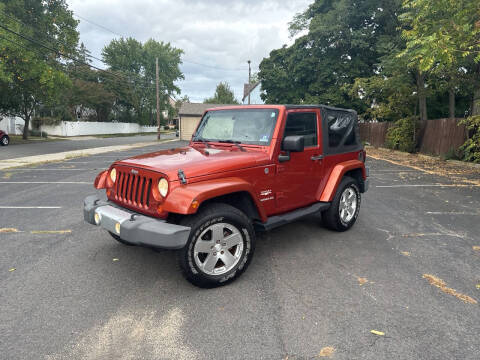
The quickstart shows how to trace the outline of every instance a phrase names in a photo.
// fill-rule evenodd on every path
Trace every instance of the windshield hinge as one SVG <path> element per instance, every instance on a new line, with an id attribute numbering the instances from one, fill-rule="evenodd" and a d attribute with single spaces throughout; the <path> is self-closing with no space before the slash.
<path id="1" fill-rule="evenodd" d="M 179 169 L 178 172 L 178 177 L 181 183 L 185 185 L 187 182 L 185 175 L 182 169 Z"/>

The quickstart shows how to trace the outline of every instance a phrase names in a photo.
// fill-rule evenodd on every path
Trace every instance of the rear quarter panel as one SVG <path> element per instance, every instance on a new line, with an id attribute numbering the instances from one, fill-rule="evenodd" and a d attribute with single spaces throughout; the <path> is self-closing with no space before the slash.
<path id="1" fill-rule="evenodd" d="M 344 174 L 350 170 L 361 169 L 364 180 L 366 177 L 365 166 L 363 162 L 358 160 L 358 152 L 354 152 L 352 153 L 338 154 L 326 156 L 323 160 L 324 162 L 324 175 L 322 178 L 321 183 L 317 192 L 316 199 L 323 202 L 331 202 L 341 181 Z"/>

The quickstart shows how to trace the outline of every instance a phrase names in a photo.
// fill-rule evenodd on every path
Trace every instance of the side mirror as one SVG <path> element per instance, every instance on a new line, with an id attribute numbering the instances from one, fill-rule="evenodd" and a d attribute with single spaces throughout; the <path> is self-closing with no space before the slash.
<path id="1" fill-rule="evenodd" d="M 282 143 L 282 150 L 286 151 L 299 152 L 303 152 L 304 150 L 304 136 L 294 135 L 296 136 L 289 136 L 285 137 Z"/>
<path id="2" fill-rule="evenodd" d="M 279 160 L 280 162 L 284 162 L 290 160 L 290 152 L 303 152 L 304 150 L 304 136 L 294 135 L 296 136 L 288 136 L 284 138 L 281 149 L 287 153 L 286 155 L 281 155 L 279 156 Z"/>

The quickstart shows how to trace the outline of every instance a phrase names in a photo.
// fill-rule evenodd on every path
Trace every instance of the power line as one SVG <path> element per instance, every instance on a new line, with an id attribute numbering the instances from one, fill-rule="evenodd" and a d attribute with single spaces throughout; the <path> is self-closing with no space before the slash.
<path id="1" fill-rule="evenodd" d="M 75 17 L 76 17 L 89 23 L 105 30 L 123 38 L 123 37 L 125 38 L 127 37 L 114 31 L 104 26 L 94 22 L 79 15 L 72 12 Z"/>
<path id="2" fill-rule="evenodd" d="M 201 63 L 185 59 L 182 60 L 185 61 L 183 62 L 205 67 L 210 68 L 215 70 L 228 71 L 244 71 L 248 69 L 246 68 L 225 68 Z M 74 13 L 72 10 L 73 15 L 78 18 L 98 27 L 103 29 L 115 35 L 119 36 L 123 38 L 127 38 L 128 37 L 108 28 L 84 17 Z"/>
<path id="3" fill-rule="evenodd" d="M 61 56 L 69 59 L 75 62 L 82 64 L 111 75 L 116 77 L 120 79 L 120 76 L 123 76 L 126 81 L 132 82 L 132 79 L 128 78 L 127 74 L 118 73 L 114 73 L 108 70 L 102 69 L 78 59 L 65 54 L 59 50 L 55 48 L 53 49 L 45 46 L 34 40 L 20 34 L 10 29 L 3 27 L 8 31 L 12 32 L 14 34 L 43 47 L 47 49 L 56 53 Z M 31 25 L 26 24 L 22 21 L 16 18 L 9 15 L 3 11 L 0 10 L 4 15 L 18 23 L 25 26 L 29 27 L 34 30 L 38 31 L 38 29 Z M 42 32 L 45 35 L 50 38 L 51 41 L 62 46 L 64 44 L 59 42 L 55 39 L 52 40 L 52 37 Z M 103 60 L 94 56 L 87 54 L 86 56 L 97 60 L 105 64 Z M 134 84 L 138 89 L 138 87 L 151 90 L 152 88 L 144 85 L 140 85 Z M 25 49 L 29 50 L 28 48 Z M 150 85 L 153 86 L 153 84 Z"/>
<path id="4" fill-rule="evenodd" d="M 5 12 L 5 11 L 0 10 L 1 13 L 3 13 L 3 15 L 24 26 L 30 27 L 32 29 L 38 31 L 38 28 L 35 27 L 31 25 L 27 24 L 20 20 L 6 13 Z M 65 45 L 56 39 L 54 39 L 50 36 L 49 35 L 42 32 L 43 35 L 45 35 L 50 38 L 49 40 L 55 43 L 57 44 L 55 45 Z M 90 54 L 87 54 L 86 56 L 93 59 L 97 60 L 103 63 L 104 63 L 104 60 L 94 56 Z"/>
<path id="5" fill-rule="evenodd" d="M 88 66 L 97 70 L 105 73 L 115 77 L 123 81 L 127 80 L 132 81 L 133 80 L 128 78 L 123 74 L 117 74 L 107 70 L 105 70 L 77 59 L 69 55 L 63 53 L 59 50 L 46 45 L 19 33 L 4 26 L 0 23 L 0 27 L 7 31 L 15 35 L 36 45 L 53 52 L 60 56 L 71 60 L 77 63 Z M 148 88 L 148 87 L 140 85 L 136 85 L 137 87 Z M 125 77 L 122 80 L 121 76 Z"/>

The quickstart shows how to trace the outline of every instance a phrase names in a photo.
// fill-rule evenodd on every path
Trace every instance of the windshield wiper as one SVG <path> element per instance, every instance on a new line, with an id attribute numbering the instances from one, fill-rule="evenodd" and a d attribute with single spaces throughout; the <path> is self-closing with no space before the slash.
<path id="1" fill-rule="evenodd" d="M 246 151 L 245 148 L 240 145 L 241 143 L 240 141 L 228 140 L 218 140 L 219 143 L 227 143 L 232 144 L 237 147 L 242 151 L 244 152 Z"/>
<path id="2" fill-rule="evenodd" d="M 204 143 L 208 149 L 209 148 L 211 147 L 209 143 L 208 144 L 207 140 L 201 137 L 196 137 L 192 140 L 195 142 L 199 141 L 200 142 Z"/>

